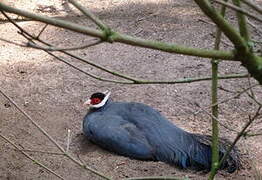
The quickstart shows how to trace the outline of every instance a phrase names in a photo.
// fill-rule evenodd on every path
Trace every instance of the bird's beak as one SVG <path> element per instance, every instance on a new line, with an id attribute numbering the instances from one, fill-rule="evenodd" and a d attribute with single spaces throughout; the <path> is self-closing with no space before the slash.
<path id="1" fill-rule="evenodd" d="M 84 108 L 86 106 L 90 106 L 91 104 L 91 99 L 89 99 L 83 103 Z"/>

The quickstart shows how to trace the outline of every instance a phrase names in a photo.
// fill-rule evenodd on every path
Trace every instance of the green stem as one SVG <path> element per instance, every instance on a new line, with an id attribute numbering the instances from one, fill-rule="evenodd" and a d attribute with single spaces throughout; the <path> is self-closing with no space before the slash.
<path id="1" fill-rule="evenodd" d="M 205 14 L 214 22 L 234 45 L 235 45 L 236 49 L 241 51 L 246 52 L 248 51 L 248 47 L 246 43 L 239 33 L 235 30 L 235 28 L 226 21 L 221 14 L 218 13 L 215 8 L 213 8 L 208 0 L 194 0 Z"/>
<path id="2" fill-rule="evenodd" d="M 110 42 L 120 42 L 135 46 L 154 49 L 166 52 L 182 54 L 186 55 L 202 57 L 207 58 L 211 58 L 213 57 L 226 60 L 234 60 L 234 53 L 229 51 L 222 51 L 210 50 L 188 47 L 174 44 L 142 39 L 143 38 L 137 38 L 133 37 L 123 34 L 110 31 L 110 39 L 107 34 L 101 31 L 77 24 L 63 20 L 48 17 L 32 13 L 5 5 L 5 4 L 0 2 L 0 10 L 16 14 L 33 19 L 34 20 L 50 24 L 59 27 L 65 28 L 70 30 L 76 32 L 100 38 L 103 40 L 110 40 Z"/>
<path id="3" fill-rule="evenodd" d="M 238 20 L 239 30 L 241 35 L 245 40 L 247 43 L 250 39 L 247 26 L 246 18 L 244 14 L 240 12 L 236 12 Z M 241 5 L 240 0 L 233 0 L 233 3 L 240 8 L 241 8 Z"/>
<path id="4" fill-rule="evenodd" d="M 104 71 L 105 68 L 107 70 L 105 71 L 114 75 L 125 79 L 130 80 L 131 81 L 119 81 L 110 79 L 106 79 L 92 74 L 85 71 L 77 67 L 72 64 L 48 51 L 44 48 L 45 52 L 54 57 L 58 60 L 85 74 L 93 78 L 101 81 L 114 83 L 125 84 L 171 84 L 184 83 L 188 83 L 200 81 L 211 80 L 211 77 L 190 78 L 186 78 L 178 79 L 174 81 L 162 81 L 144 80 L 138 79 L 122 74 L 120 74 L 111 70 L 110 70 L 86 60 L 80 57 L 63 50 L 58 50 L 61 52 L 72 57 L 82 61 L 83 62 L 93 66 Z M 38 38 L 32 35 L 17 24 L 11 19 L 9 17 L 6 13 L 3 12 L 3 15 L 20 30 L 20 34 L 24 36 L 29 41 L 28 45 L 32 44 L 32 45 L 37 46 L 38 46 L 38 48 L 42 49 L 42 47 L 32 43 L 32 39 L 34 39 L 48 46 L 54 47 L 54 46 Z M 221 79 L 242 78 L 244 78 L 248 77 L 248 74 L 232 74 L 228 75 L 222 75 L 217 78 Z"/>
<path id="5" fill-rule="evenodd" d="M 147 48 L 164 51 L 165 52 L 175 53 L 179 54 L 209 58 L 213 58 L 213 57 L 225 60 L 234 60 L 234 53 L 220 50 L 221 51 L 213 50 L 207 50 L 196 48 L 188 47 L 174 44 L 166 43 L 158 41 L 147 40 L 122 34 L 118 33 L 114 33 L 111 38 L 114 41 L 123 43 L 136 46 Z"/>
<path id="6" fill-rule="evenodd" d="M 86 16 L 92 20 L 101 30 L 105 30 L 108 29 L 107 25 L 106 25 L 99 19 L 93 14 L 86 9 L 88 8 L 86 8 L 77 2 L 73 0 L 68 0 L 68 2 L 75 6 L 78 10 L 79 10 Z"/>
<path id="7" fill-rule="evenodd" d="M 218 75 L 218 61 L 214 59 L 212 61 L 212 88 L 211 86 L 212 94 L 212 104 L 217 104 L 214 106 L 212 106 L 212 115 L 215 117 L 212 117 L 212 163 L 211 172 L 209 176 L 209 180 L 213 180 L 218 168 L 219 156 L 219 145 L 218 147 L 219 132 L 218 121 L 215 119 L 218 119 L 218 113 L 217 96 L 218 78 L 217 73 Z"/>
<path id="8" fill-rule="evenodd" d="M 212 154 L 212 161 L 211 172 L 209 176 L 209 180 L 213 180 L 216 174 L 218 168 L 219 158 L 219 128 L 217 118 L 218 120 L 218 106 L 217 102 L 218 102 L 217 96 L 218 82 L 218 66 L 219 60 L 215 59 L 213 59 L 211 60 L 212 68 L 212 85 L 211 89 L 212 97 L 212 104 L 217 104 L 213 106 L 212 107 Z M 218 27 L 217 29 L 215 42 L 215 46 L 214 48 L 215 50 L 219 50 L 219 47 L 221 39 L 222 32 Z M 226 7 L 224 6 L 222 6 L 221 11 L 221 16 L 224 17 L 225 15 Z"/>

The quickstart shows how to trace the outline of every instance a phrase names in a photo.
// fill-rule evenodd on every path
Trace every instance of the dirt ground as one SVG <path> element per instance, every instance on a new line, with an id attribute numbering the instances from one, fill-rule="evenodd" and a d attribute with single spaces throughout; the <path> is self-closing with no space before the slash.
<path id="1" fill-rule="evenodd" d="M 82 120 L 87 110 L 81 104 L 93 93 L 99 91 L 110 90 L 115 101 L 133 101 L 145 103 L 159 110 L 171 121 L 180 127 L 191 132 L 207 134 L 211 133 L 210 117 L 204 112 L 199 110 L 197 104 L 206 108 L 210 103 L 210 81 L 205 81 L 192 83 L 169 85 L 122 85 L 102 82 L 93 79 L 72 68 L 41 51 L 20 47 L 0 41 L 0 88 L 20 106 L 45 130 L 63 147 L 66 148 L 67 132 L 69 128 L 72 133 L 72 139 L 69 151 L 73 156 L 89 166 L 115 179 L 143 176 L 164 176 L 187 177 L 191 179 L 207 179 L 208 174 L 189 170 L 182 170 L 161 162 L 139 161 L 116 155 L 106 151 L 91 143 L 82 135 L 81 126 Z M 134 36 L 202 48 L 213 48 L 214 40 L 212 34 L 216 29 L 191 0 L 179 0 L 175 1 L 165 0 L 145 0 L 123 1 L 112 0 L 88 1 L 81 0 L 80 2 L 87 7 L 103 21 L 115 30 Z M 206 76 L 211 74 L 211 65 L 209 59 L 173 54 L 116 43 L 112 44 L 106 43 L 86 49 L 75 51 L 75 54 L 111 69 L 142 79 L 161 80 L 175 80 L 181 78 Z M 57 148 L 42 134 L 2 96 L 0 96 L 0 132 L 12 140 L 18 146 L 25 149 L 58 152 Z M 53 179 L 57 178 L 27 159 L 1 138 L 0 143 L 0 180 L 6 180 Z M 262 172 L 262 145 L 261 136 L 242 139 L 238 144 L 244 163 L 244 168 L 232 174 L 220 171 L 216 179 L 254 179 L 256 170 Z M 32 1 L 20 0 L 10 5 L 50 16 L 55 16 L 94 28 L 93 23 L 71 6 L 63 6 L 61 1 Z M 220 122 L 239 132 L 247 120 L 249 115 L 253 115 L 257 107 L 255 103 L 244 93 L 239 97 L 220 105 Z M 93 179 L 102 179 L 97 176 L 80 168 L 65 157 L 58 155 L 35 152 L 27 152 L 31 155 L 68 180 Z M 93 38 L 54 27 L 48 26 L 41 38 L 60 47 L 70 47 L 87 44 Z M 236 79 L 234 80 L 219 80 L 219 87 L 230 91 L 219 90 L 219 99 L 223 100 L 233 96 L 235 92 L 248 87 L 248 79 Z M 17 32 L 16 28 L 9 23 L 1 22 L 0 27 L 0 37 L 17 42 L 27 42 Z M 236 62 L 221 62 L 219 68 L 220 74 L 245 73 L 245 69 Z M 108 78 L 113 77 L 90 66 L 66 57 L 71 62 L 83 70 Z M 44 24 L 30 21 L 18 22 L 23 27 L 30 32 L 37 34 Z M 222 137 L 234 140 L 236 133 L 222 127 L 220 133 Z M 251 131 L 262 130 L 261 118 L 251 127 Z M 257 95 L 258 101 L 262 99 L 261 87 L 257 87 L 253 89 Z M 255 40 L 261 38 L 255 30 L 251 30 Z M 226 43 L 222 43 L 222 48 L 227 49 L 233 48 Z M 229 12 L 230 21 L 235 22 L 233 14 Z M 253 84 L 258 82 L 252 80 Z"/>

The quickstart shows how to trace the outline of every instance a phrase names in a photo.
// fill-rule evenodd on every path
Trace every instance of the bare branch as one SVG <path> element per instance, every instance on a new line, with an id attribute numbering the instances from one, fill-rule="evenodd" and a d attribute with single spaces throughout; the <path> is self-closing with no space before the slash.
<path id="1" fill-rule="evenodd" d="M 22 47 L 27 47 L 27 45 L 26 44 L 22 44 L 18 43 L 8 40 L 4 39 L 0 37 L 0 41 L 2 41 L 15 45 Z"/>
<path id="2" fill-rule="evenodd" d="M 261 36 L 262 34 L 262 30 L 260 30 L 260 28 L 253 23 L 251 22 L 247 19 L 247 23 L 254 28 L 257 33 L 257 34 Z"/>
<path id="3" fill-rule="evenodd" d="M 126 84 L 168 84 L 187 83 L 195 82 L 200 81 L 209 80 L 213 79 L 210 77 L 190 78 L 184 78 L 173 81 L 161 81 L 143 80 L 134 78 L 127 75 L 122 74 L 106 68 L 104 67 L 82 58 L 71 53 L 60 50 L 63 53 L 77 59 L 94 67 L 118 77 L 131 81 L 132 82 L 124 81 L 118 81 L 109 79 L 105 79 L 91 74 L 83 71 L 76 67 L 72 64 L 59 57 L 58 57 L 51 53 L 46 50 L 47 48 L 37 45 L 31 42 L 27 44 L 31 47 L 43 50 L 47 52 L 49 54 L 61 61 L 78 70 L 89 76 L 98 80 L 115 83 Z M 227 75 L 217 77 L 220 79 L 242 78 L 244 78 L 248 77 L 248 74 L 231 74 L 233 75 Z"/>
<path id="4" fill-rule="evenodd" d="M 247 51 L 248 48 L 244 40 L 232 25 L 228 23 L 220 13 L 216 11 L 216 9 L 212 7 L 209 0 L 194 0 L 196 3 L 207 16 L 213 21 L 230 40 L 235 46 L 236 47 L 240 48 L 243 50 Z M 218 58 L 216 59 L 220 59 L 222 58 Z"/>
<path id="5" fill-rule="evenodd" d="M 101 30 L 106 31 L 108 29 L 107 25 L 105 25 L 102 21 L 89 11 L 87 11 L 89 10 L 77 2 L 73 0 L 68 0 L 68 2 L 75 6 L 78 10 L 79 10 L 86 16 L 92 20 Z"/>
<path id="6" fill-rule="evenodd" d="M 212 0 L 215 2 L 219 4 L 221 4 L 227 6 L 227 7 L 239 12 L 240 12 L 246 15 L 247 16 L 248 16 L 254 19 L 255 20 L 260 21 L 258 22 L 262 22 L 262 18 L 245 10 L 234 5 L 230 3 L 227 3 L 223 1 L 219 0 Z"/>
<path id="7" fill-rule="evenodd" d="M 103 40 L 107 40 L 110 42 L 119 42 L 131 45 L 136 46 L 158 50 L 171 53 L 175 53 L 187 55 L 194 56 L 209 58 L 214 58 L 226 60 L 234 60 L 234 53 L 231 51 L 214 50 L 210 50 L 188 47 L 175 44 L 167 43 L 158 41 L 146 40 L 141 38 L 133 37 L 123 34 L 111 31 L 106 33 L 74 23 L 63 20 L 48 17 L 32 13 L 8 6 L 0 2 L 0 10 L 8 12 L 17 14 L 25 17 L 29 17 L 37 21 L 47 23 L 55 26 L 60 27 L 76 32 L 82 33 L 91 36 L 99 38 Z"/>
<path id="8" fill-rule="evenodd" d="M 51 136 L 30 117 L 22 108 L 18 105 L 8 96 L 0 89 L 0 94 L 2 94 L 9 102 L 15 106 L 15 108 L 19 110 L 33 125 L 40 131 L 54 144 L 55 144 L 58 149 L 62 152 L 64 152 L 64 150 Z"/>
<path id="9" fill-rule="evenodd" d="M 249 0 L 241 0 L 241 1 L 256 11 L 261 14 L 262 14 L 262 10 L 260 6 L 259 8 L 259 5 L 256 5 L 254 1 L 250 2 Z"/>
<path id="10" fill-rule="evenodd" d="M 262 132 L 260 133 L 255 133 L 253 134 L 247 133 L 243 136 L 248 137 L 262 136 Z"/>
<path id="11" fill-rule="evenodd" d="M 253 93 L 253 88 L 251 84 L 250 77 L 249 75 L 248 80 L 249 87 L 251 87 L 250 90 L 250 94 L 247 90 L 246 93 L 254 102 L 260 106 L 262 106 L 262 105 L 257 99 L 254 92 Z"/>
<path id="12" fill-rule="evenodd" d="M 209 77 L 191 78 L 184 78 L 173 81 L 161 81 L 143 80 L 139 80 L 129 76 L 118 73 L 120 72 L 115 72 L 104 67 L 98 65 L 90 61 L 88 61 L 82 58 L 71 53 L 67 52 L 63 50 L 58 50 L 61 52 L 72 57 L 97 68 L 101 70 L 109 73 L 118 77 L 120 77 L 131 81 L 132 82 L 126 81 L 120 81 L 102 78 L 92 74 L 84 71 L 63 59 L 50 52 L 47 51 L 48 48 L 41 46 L 35 44 L 31 39 L 35 39 L 40 42 L 47 45 L 52 48 L 54 48 L 53 46 L 42 40 L 38 38 L 38 39 L 26 31 L 15 22 L 11 22 L 22 32 L 20 34 L 24 36 L 29 42 L 26 44 L 31 47 L 43 50 L 49 54 L 50 55 L 79 71 L 95 79 L 102 81 L 115 83 L 124 84 L 171 84 L 184 83 L 188 83 L 200 81 L 210 80 L 213 78 Z M 249 77 L 248 76 L 248 74 L 232 74 L 230 75 L 226 75 L 218 76 L 219 79 L 243 78 Z M 7 16 L 7 18 L 9 18 L 5 13 L 3 14 Z"/>
<path id="13" fill-rule="evenodd" d="M 214 104 L 212 104 L 206 107 L 203 107 L 203 109 L 207 109 L 213 106 L 220 104 L 222 104 L 231 100 L 237 98 L 241 95 L 249 90 L 254 87 L 259 86 L 259 84 L 255 84 L 239 92 L 235 95 L 223 100 L 218 102 Z M 200 112 L 202 111 L 200 110 L 198 111 L 196 111 L 195 114 L 199 113 Z"/>
<path id="14" fill-rule="evenodd" d="M 232 42 L 231 44 L 222 39 L 221 38 L 221 42 L 226 45 L 230 47 L 234 47 L 233 46 Z M 212 32 L 211 35 L 212 37 L 216 37 L 215 36 Z"/>
<path id="15" fill-rule="evenodd" d="M 47 154 L 56 155 L 60 155 L 64 156 L 64 153 L 56 152 L 45 151 L 39 150 L 25 149 L 18 149 L 20 150 L 15 149 L 13 150 L 26 152 L 39 153 Z"/>
<path id="16" fill-rule="evenodd" d="M 247 25 L 246 16 L 242 13 L 238 11 L 237 10 L 236 14 L 238 22 L 239 31 L 241 36 L 243 37 L 246 42 L 249 42 L 250 41 L 250 37 L 248 27 Z M 240 0 L 232 0 L 233 3 L 236 7 L 241 8 L 242 8 L 242 2 L 241 4 Z"/>
<path id="17" fill-rule="evenodd" d="M 237 130 L 236 132 L 236 130 L 229 127 L 225 125 L 221 122 L 220 121 L 220 120 L 205 109 L 201 107 L 198 103 L 194 103 L 201 109 L 199 110 L 203 111 L 212 118 L 216 120 L 220 125 L 229 130 L 233 132 L 239 133 L 238 132 Z"/>
<path id="18" fill-rule="evenodd" d="M 58 60 L 64 63 L 77 70 L 80 72 L 81 72 L 91 77 L 91 78 L 95 78 L 94 79 L 106 82 L 108 82 L 122 84 L 133 84 L 133 82 L 123 81 L 119 81 L 108 79 L 103 78 L 92 74 L 85 71 L 79 68 L 68 62 L 62 58 L 57 56 L 54 54 L 50 52 L 47 51 L 45 52 L 54 57 Z"/>
<path id="19" fill-rule="evenodd" d="M 63 153 L 64 153 L 64 156 L 68 157 L 68 158 L 81 167 L 92 172 L 93 173 L 99 176 L 104 178 L 105 179 L 111 180 L 111 178 L 106 176 L 103 174 L 85 165 L 78 161 L 63 149 L 48 133 L 44 130 L 21 108 L 8 96 L 0 89 L 0 94 L 2 94 L 9 102 L 15 106 L 15 108 L 19 110 L 22 114 L 26 116 L 29 121 L 36 126 L 38 130 L 42 132 L 57 148 Z M 25 152 L 22 153 L 25 154 Z M 2 135 L 1 137 L 3 137 Z"/>
<path id="20" fill-rule="evenodd" d="M 151 176 L 149 177 L 141 177 L 127 178 L 122 180 L 188 180 L 188 178 L 180 178 L 165 176 Z"/>
<path id="21" fill-rule="evenodd" d="M 41 35 L 47 27 L 48 25 L 49 24 L 45 24 L 45 26 L 44 26 L 36 37 L 37 39 L 40 38 Z"/>
<path id="22" fill-rule="evenodd" d="M 232 90 L 227 89 L 221 86 L 219 86 L 218 89 L 219 89 L 226 92 L 233 93 L 235 94 L 236 92 Z"/>
<path id="23" fill-rule="evenodd" d="M 44 47 L 34 44 L 30 43 L 30 41 L 27 45 L 30 47 L 34 47 L 32 48 L 38 49 L 50 51 L 70 51 L 82 49 L 88 48 L 99 44 L 103 42 L 103 41 L 95 39 L 96 41 L 86 45 L 84 45 L 77 47 L 71 47 L 67 48 L 57 47 L 50 46 L 48 47 Z"/>
<path id="24" fill-rule="evenodd" d="M 53 46 L 42 40 L 38 38 L 38 39 L 26 31 L 15 22 L 11 21 L 21 32 L 21 36 L 22 34 L 29 42 L 28 44 L 33 47 L 37 47 L 38 49 L 42 49 L 52 56 L 72 67 L 89 76 L 95 79 L 108 82 L 124 84 L 166 84 L 187 83 L 194 82 L 198 81 L 211 80 L 211 77 L 190 78 L 186 78 L 180 79 L 173 81 L 159 81 L 143 80 L 139 80 L 129 76 L 121 74 L 105 68 L 105 67 L 100 66 L 90 61 L 88 61 L 80 57 L 68 52 L 61 50 L 59 51 L 61 52 L 72 57 L 77 59 L 81 61 L 111 74 L 131 81 L 132 82 L 124 81 L 117 81 L 109 79 L 105 79 L 92 74 L 86 72 L 82 70 L 70 63 L 59 57 L 58 57 L 52 53 L 48 52 L 45 47 L 44 47 L 37 45 L 31 41 L 31 39 L 35 39 L 48 46 L 54 48 Z M 248 76 L 247 74 L 231 74 L 233 75 L 227 75 L 217 77 L 220 79 L 241 78 L 244 78 Z M 3 11 L 3 14 L 7 17 L 5 18 L 10 18 L 6 15 Z"/>
<path id="25" fill-rule="evenodd" d="M 130 82 L 131 81 L 120 81 L 108 79 L 102 78 L 87 72 L 75 66 L 62 58 L 57 56 L 50 52 L 46 51 L 48 54 L 54 57 L 58 60 L 64 63 L 81 72 L 93 78 L 101 81 L 114 83 L 123 84 L 163 84 L 169 84 L 188 83 L 202 81 L 209 80 L 213 79 L 211 77 L 207 77 L 191 78 L 184 78 L 173 81 L 159 81 L 141 80 L 137 80 L 137 79 Z M 248 77 L 248 74 L 231 74 L 233 75 L 228 75 L 218 76 L 219 79 L 223 79 L 240 78 L 244 78 Z"/>
<path id="26" fill-rule="evenodd" d="M 244 126 L 233 142 L 230 146 L 227 151 L 222 158 L 219 163 L 219 166 L 217 167 L 220 167 L 224 161 L 226 159 L 233 148 L 242 136 L 246 135 L 245 134 L 246 129 L 250 126 L 255 119 L 260 115 L 260 111 L 262 107 L 262 106 L 259 106 L 259 107 L 256 112 L 254 116 L 251 118 L 249 118 L 249 120 Z"/>
<path id="27" fill-rule="evenodd" d="M 25 18 L 21 17 L 23 18 L 18 18 L 21 16 L 17 16 L 17 18 L 12 18 L 13 21 L 18 22 L 32 21 L 34 20 L 27 18 Z M 1 24 L 5 23 L 9 23 L 11 22 L 7 19 L 2 19 L 1 17 L 0 22 Z"/>
<path id="28" fill-rule="evenodd" d="M 29 159 L 34 163 L 43 168 L 60 179 L 61 179 L 65 180 L 64 179 L 63 177 L 52 170 L 37 160 L 36 160 L 28 154 L 21 149 L 10 140 L 2 134 L 1 133 L 0 131 L 0 137 L 4 139 L 4 140 L 10 144 L 16 149 L 19 151 L 25 156 Z"/>

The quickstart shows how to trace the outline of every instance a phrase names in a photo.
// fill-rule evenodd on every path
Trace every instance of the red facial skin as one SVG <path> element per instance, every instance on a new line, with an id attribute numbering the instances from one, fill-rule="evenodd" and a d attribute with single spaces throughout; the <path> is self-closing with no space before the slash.
<path id="1" fill-rule="evenodd" d="M 101 101 L 101 99 L 97 98 L 92 98 L 91 101 L 91 103 L 89 104 L 94 105 L 99 104 Z"/>

